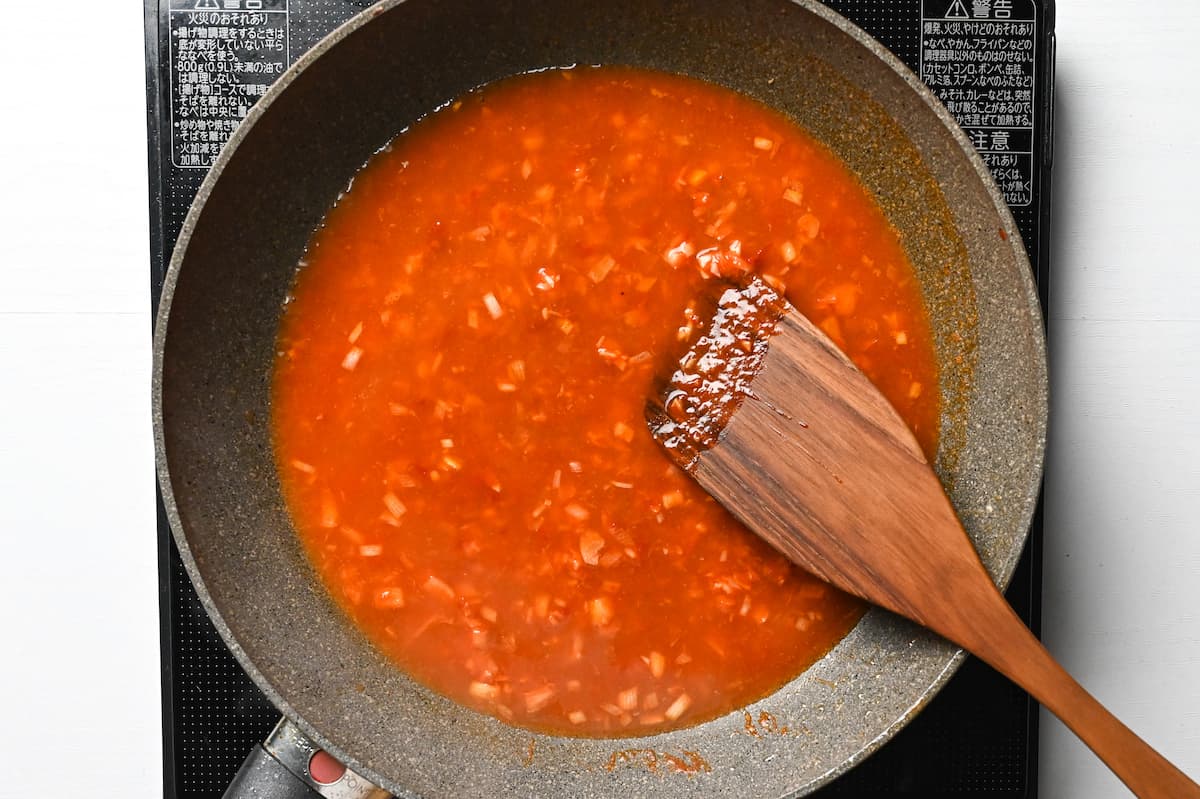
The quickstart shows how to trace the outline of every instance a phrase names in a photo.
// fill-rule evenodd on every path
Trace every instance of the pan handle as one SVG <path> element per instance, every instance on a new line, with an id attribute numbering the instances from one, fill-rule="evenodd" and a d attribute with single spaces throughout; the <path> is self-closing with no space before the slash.
<path id="1" fill-rule="evenodd" d="M 391 799 L 390 794 L 339 763 L 304 735 L 298 727 L 285 717 L 276 726 L 265 742 L 253 748 L 223 795 L 223 799 L 350 799 Z"/>

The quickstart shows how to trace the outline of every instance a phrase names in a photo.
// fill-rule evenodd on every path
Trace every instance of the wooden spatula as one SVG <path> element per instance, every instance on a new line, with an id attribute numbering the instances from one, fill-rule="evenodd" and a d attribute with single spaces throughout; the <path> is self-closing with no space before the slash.
<path id="1" fill-rule="evenodd" d="M 803 568 L 844 590 L 916 621 L 975 654 L 1029 692 L 1067 724 L 1137 796 L 1147 799 L 1200 799 L 1200 787 L 1127 728 L 1090 695 L 1052 657 L 1015 614 L 989 578 L 940 483 L 906 425 L 878 390 L 819 329 L 758 278 L 722 292 L 710 330 L 684 355 L 661 396 L 650 400 L 646 414 L 653 435 L 697 482 L 746 525 Z"/>

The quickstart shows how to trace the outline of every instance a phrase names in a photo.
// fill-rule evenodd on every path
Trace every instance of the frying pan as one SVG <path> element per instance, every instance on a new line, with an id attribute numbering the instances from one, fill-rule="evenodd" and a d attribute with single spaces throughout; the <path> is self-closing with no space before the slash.
<path id="1" fill-rule="evenodd" d="M 464 708 L 410 680 L 351 627 L 314 576 L 289 522 L 273 462 L 269 387 L 278 320 L 298 262 L 311 233 L 359 167 L 398 132 L 449 99 L 503 76 L 552 65 L 623 63 L 682 73 L 732 88 L 782 111 L 830 146 L 876 196 L 913 261 L 933 325 L 943 401 L 938 472 L 993 578 L 1006 585 L 1023 547 L 1040 482 L 1046 419 L 1046 370 L 1040 313 L 1029 269 L 1013 220 L 983 165 L 946 111 L 893 56 L 851 24 L 811 0 L 389 0 L 364 11 L 299 60 L 252 110 L 205 180 L 185 222 L 167 274 L 155 336 L 154 407 L 157 463 L 166 509 L 187 570 L 208 613 L 242 666 L 297 730 L 367 778 L 401 796 L 780 796 L 805 794 L 867 757 L 909 720 L 951 675 L 963 656 L 951 644 L 874 609 L 827 656 L 781 689 L 748 708 L 688 729 L 635 739 L 571 739 L 531 733 Z"/>

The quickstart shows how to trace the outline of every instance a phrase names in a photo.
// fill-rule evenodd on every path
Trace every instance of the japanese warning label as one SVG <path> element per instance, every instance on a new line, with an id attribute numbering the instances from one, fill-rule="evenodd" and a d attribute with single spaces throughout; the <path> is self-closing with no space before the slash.
<path id="1" fill-rule="evenodd" d="M 1036 20 L 1033 0 L 922 0 L 920 76 L 955 116 L 993 174 L 1009 206 L 1028 206 L 1033 200 L 1034 153 Z"/>
<path id="2" fill-rule="evenodd" d="M 287 0 L 170 0 L 169 23 L 171 145 L 172 163 L 179 167 L 208 168 L 248 110 L 289 65 Z"/>

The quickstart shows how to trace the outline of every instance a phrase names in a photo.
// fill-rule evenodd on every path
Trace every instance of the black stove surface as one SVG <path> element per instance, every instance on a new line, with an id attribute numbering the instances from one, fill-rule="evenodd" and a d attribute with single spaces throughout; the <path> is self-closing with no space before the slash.
<path id="1" fill-rule="evenodd" d="M 1053 64 L 1054 0 L 826 0 L 826 4 L 864 28 L 924 79 L 958 119 L 996 177 L 1018 223 L 1045 306 L 1048 270 Z M 194 194 L 223 143 L 249 107 L 281 71 L 335 27 L 371 4 L 365 0 L 145 0 L 151 214 L 152 293 L 157 306 L 165 267 Z M 915 720 L 869 760 L 814 795 L 821 797 L 1036 797 L 1038 709 L 1025 693 L 971 658 Z M 164 749 L 164 795 L 170 799 L 219 797 L 251 747 L 266 738 L 279 714 L 250 681 L 220 639 L 200 605 L 169 531 L 160 503 L 158 524 Z M 1040 509 L 1034 520 L 1030 540 L 1007 594 L 1018 614 L 1037 632 L 1040 620 L 1042 523 Z M 209 50 L 225 53 L 219 60 L 206 57 Z"/>

